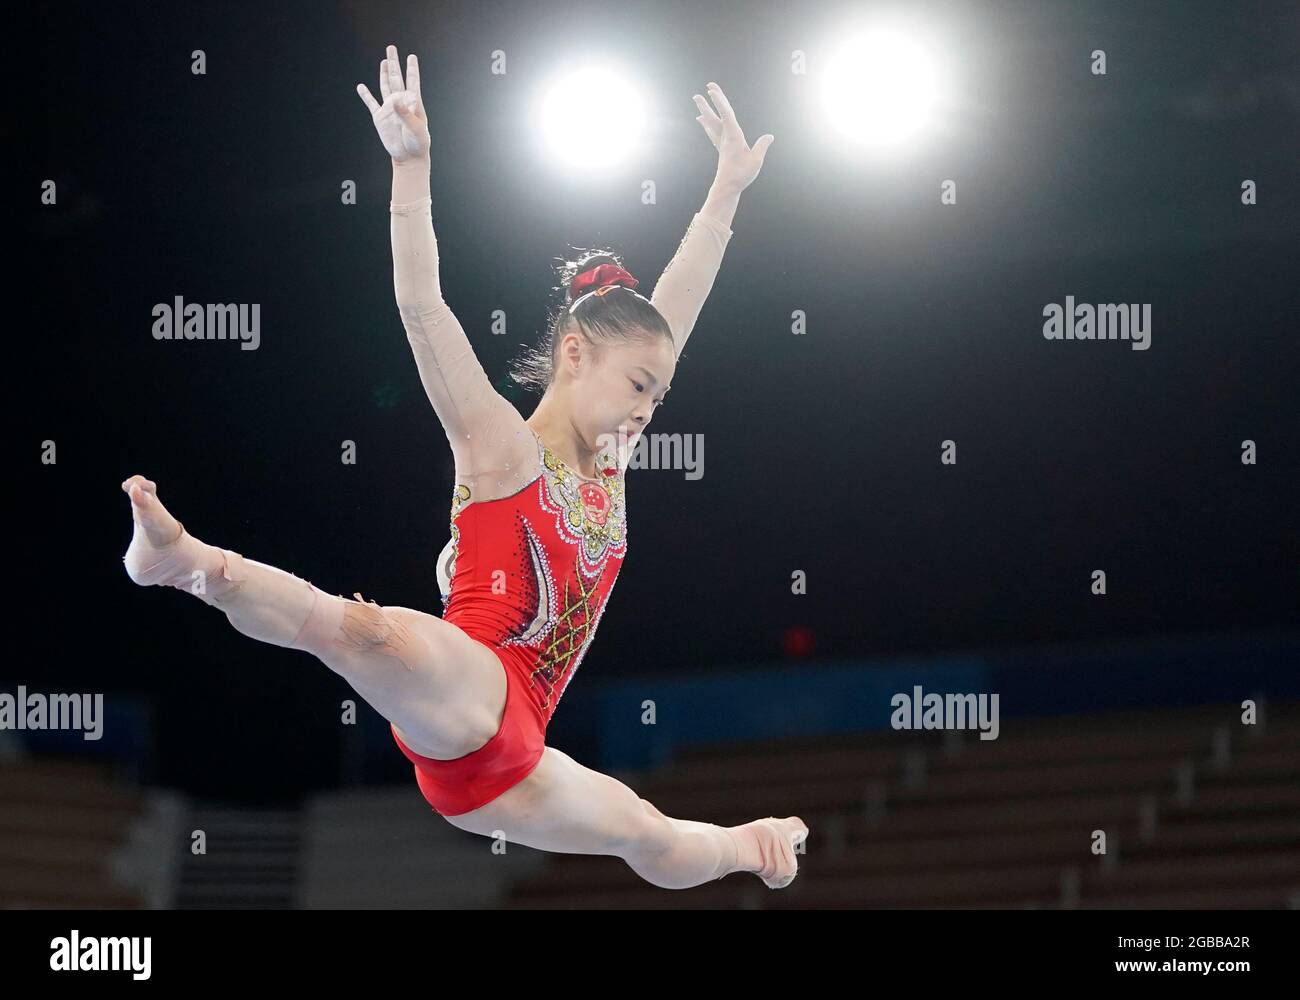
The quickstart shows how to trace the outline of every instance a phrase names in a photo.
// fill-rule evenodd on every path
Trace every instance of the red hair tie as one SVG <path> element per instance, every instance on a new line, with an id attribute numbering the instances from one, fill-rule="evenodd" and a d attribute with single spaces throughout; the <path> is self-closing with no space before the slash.
<path id="1" fill-rule="evenodd" d="M 639 283 L 627 270 L 615 264 L 602 264 L 579 275 L 574 279 L 570 288 L 570 300 L 576 306 L 578 298 L 590 293 L 604 294 L 613 287 L 620 286 L 635 289 Z"/>

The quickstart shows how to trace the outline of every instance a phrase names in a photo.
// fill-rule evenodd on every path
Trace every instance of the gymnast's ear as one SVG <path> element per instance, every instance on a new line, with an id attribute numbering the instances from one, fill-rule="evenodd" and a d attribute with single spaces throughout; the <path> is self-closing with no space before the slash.
<path id="1" fill-rule="evenodd" d="M 572 374 L 580 372 L 598 363 L 599 353 L 593 344 L 576 331 L 571 331 L 562 337 L 558 345 L 556 354 L 557 368 L 567 370 Z"/>

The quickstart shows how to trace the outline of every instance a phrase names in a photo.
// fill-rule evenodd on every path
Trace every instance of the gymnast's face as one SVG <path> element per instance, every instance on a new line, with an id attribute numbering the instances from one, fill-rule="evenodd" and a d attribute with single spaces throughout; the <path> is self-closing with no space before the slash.
<path id="1" fill-rule="evenodd" d="M 600 450 L 600 436 L 617 437 L 622 427 L 631 447 L 635 445 L 639 435 L 644 431 L 663 402 L 676 368 L 676 354 L 668 337 L 656 336 L 647 341 L 628 341 L 617 344 L 604 344 L 593 358 L 588 344 L 573 337 L 581 358 L 575 365 L 572 351 L 565 357 L 572 377 L 569 384 L 571 411 L 574 425 L 592 450 Z"/>

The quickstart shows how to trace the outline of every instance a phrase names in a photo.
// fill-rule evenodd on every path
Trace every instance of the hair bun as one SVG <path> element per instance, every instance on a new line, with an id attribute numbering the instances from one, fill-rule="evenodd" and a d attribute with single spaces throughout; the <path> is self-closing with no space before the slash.
<path id="1" fill-rule="evenodd" d="M 622 262 L 612 253 L 602 252 L 600 253 L 587 253 L 578 261 L 569 263 L 566 269 L 565 282 L 566 296 L 570 304 L 576 298 L 574 285 L 578 278 L 602 265 L 609 264 L 618 267 L 622 267 Z"/>
<path id="2" fill-rule="evenodd" d="M 634 291 L 639 284 L 638 280 L 620 265 L 609 263 L 603 263 L 582 272 L 572 282 L 568 294 L 574 308 L 590 294 L 602 296 L 619 287 Z"/>

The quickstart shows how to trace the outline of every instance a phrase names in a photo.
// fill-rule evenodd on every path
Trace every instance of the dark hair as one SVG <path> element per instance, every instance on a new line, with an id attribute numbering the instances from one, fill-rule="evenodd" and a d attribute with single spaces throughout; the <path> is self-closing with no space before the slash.
<path id="1" fill-rule="evenodd" d="M 590 295 L 570 314 L 572 283 L 577 276 L 602 264 L 625 265 L 612 250 L 601 250 L 577 250 L 578 260 L 557 259 L 559 283 L 554 289 L 563 292 L 562 301 L 549 315 L 547 332 L 537 345 L 528 348 L 510 364 L 510 377 L 520 385 L 544 393 L 554 380 L 556 346 L 571 332 L 575 332 L 599 354 L 602 345 L 631 342 L 648 342 L 659 337 L 672 338 L 671 328 L 660 312 L 637 290 L 619 286 L 604 295 Z"/>

